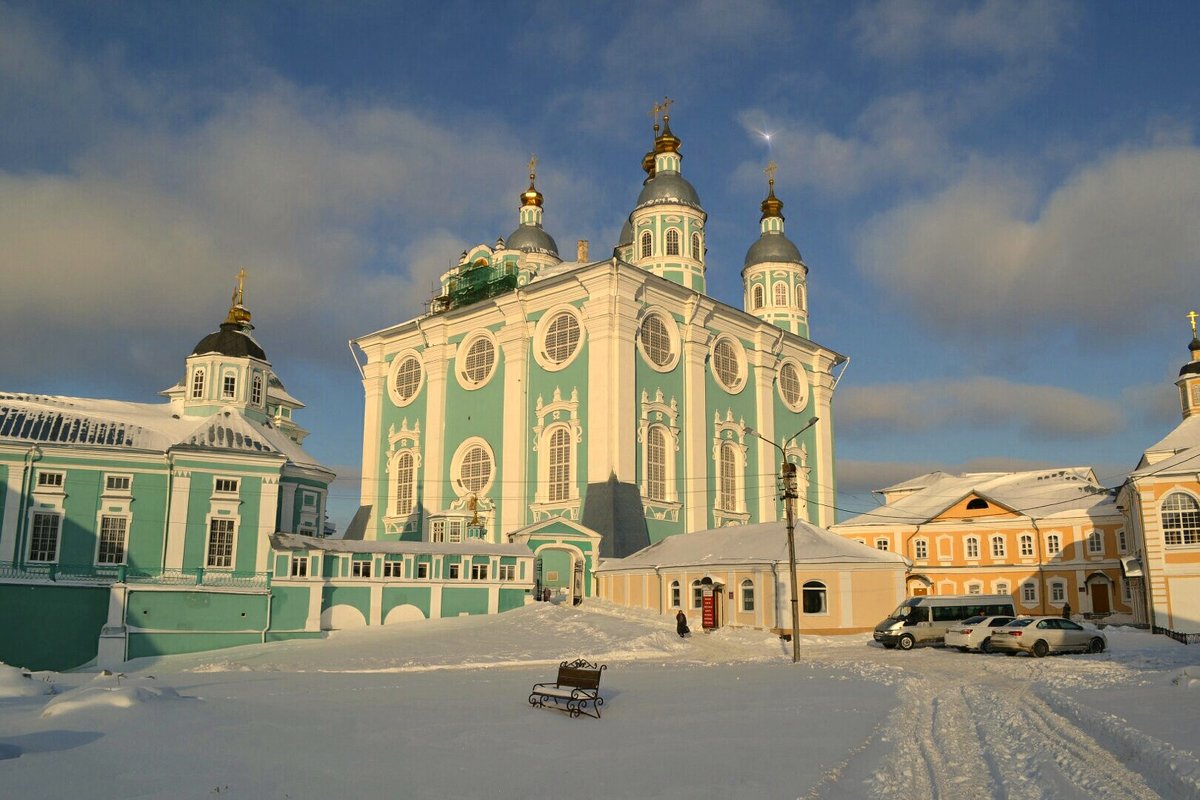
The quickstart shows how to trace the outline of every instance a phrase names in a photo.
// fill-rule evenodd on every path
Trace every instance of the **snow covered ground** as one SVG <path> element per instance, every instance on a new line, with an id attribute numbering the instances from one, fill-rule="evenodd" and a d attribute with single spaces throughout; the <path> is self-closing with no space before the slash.
<path id="1" fill-rule="evenodd" d="M 1109 653 L 1032 659 L 927 648 L 906 653 L 878 648 L 865 636 L 802 639 L 802 664 L 791 664 L 790 646 L 760 631 L 726 630 L 679 640 L 669 619 L 593 601 L 576 608 L 541 603 L 495 617 L 466 617 L 333 634 L 326 638 L 132 662 L 121 676 L 87 671 L 27 676 L 0 666 L 0 796 L 15 798 L 530 798 L 870 798 L 1083 798 L 1200 797 L 1200 649 L 1131 629 L 1108 629 Z M 602 720 L 531 708 L 526 701 L 532 683 L 552 679 L 558 661 L 580 656 L 606 663 Z"/>

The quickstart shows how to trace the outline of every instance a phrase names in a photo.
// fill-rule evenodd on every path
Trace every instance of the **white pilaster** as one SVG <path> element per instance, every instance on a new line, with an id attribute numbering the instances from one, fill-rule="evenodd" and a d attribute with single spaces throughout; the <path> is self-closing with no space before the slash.
<path id="1" fill-rule="evenodd" d="M 446 382 L 450 377 L 452 350 L 446 343 L 444 325 L 438 324 L 426 330 L 428 346 L 422 353 L 427 384 L 426 393 L 426 425 L 423 452 L 424 460 L 421 477 L 422 492 L 421 499 L 426 515 L 440 511 L 445 507 L 442 495 L 446 453 L 445 418 Z M 427 535 L 423 530 L 422 538 Z"/>
<path id="2" fill-rule="evenodd" d="M 686 439 L 684 450 L 683 489 L 688 500 L 685 504 L 685 533 L 707 529 L 712 500 L 707 491 L 708 465 L 711 437 L 705 391 L 705 363 L 710 335 L 705 325 L 712 302 L 693 297 L 686 312 L 688 317 L 681 329 L 684 407 L 682 428 Z"/>
<path id="3" fill-rule="evenodd" d="M 499 495 L 499 526 L 493 531 L 494 541 L 503 541 L 504 534 L 522 528 L 526 523 L 533 488 L 527 484 L 529 444 L 529 433 L 526 412 L 529 406 L 528 390 L 529 380 L 529 346 L 532 329 L 525 318 L 522 306 L 518 302 L 504 303 L 506 322 L 498 337 L 505 365 L 501 456 L 503 460 L 501 467 L 505 488 Z"/>
<path id="4" fill-rule="evenodd" d="M 370 626 L 378 626 L 382 624 L 382 594 L 383 584 L 378 581 L 373 581 L 370 585 L 369 606 L 367 624 Z"/>
<path id="5" fill-rule="evenodd" d="M 268 562 L 271 551 L 270 535 L 276 531 L 277 514 L 279 510 L 279 494 L 280 488 L 278 476 L 267 476 L 261 479 L 261 488 L 259 512 L 255 571 L 261 573 L 268 571 Z M 295 484 L 288 484 L 294 488 Z"/>
<path id="6" fill-rule="evenodd" d="M 173 469 L 172 484 L 167 525 L 164 564 L 164 569 L 182 569 L 188 510 L 188 503 L 191 479 L 190 470 Z"/>

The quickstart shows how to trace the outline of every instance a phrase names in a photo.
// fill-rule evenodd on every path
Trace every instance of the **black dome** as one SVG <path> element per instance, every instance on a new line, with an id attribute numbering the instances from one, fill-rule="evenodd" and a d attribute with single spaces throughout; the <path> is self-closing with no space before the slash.
<path id="1" fill-rule="evenodd" d="M 213 353 L 234 357 L 252 357 L 266 362 L 266 355 L 262 347 L 249 336 L 248 332 L 239 323 L 221 323 L 219 331 L 211 333 L 202 339 L 192 351 L 193 355 Z"/>

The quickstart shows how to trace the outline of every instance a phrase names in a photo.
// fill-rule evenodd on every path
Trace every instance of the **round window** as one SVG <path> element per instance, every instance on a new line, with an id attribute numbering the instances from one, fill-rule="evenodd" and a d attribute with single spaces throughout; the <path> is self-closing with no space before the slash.
<path id="1" fill-rule="evenodd" d="M 545 350 L 548 359 L 556 365 L 565 363 L 575 352 L 580 342 L 581 330 L 580 325 L 575 316 L 567 312 L 563 312 L 555 316 L 546 330 L 544 342 Z"/>
<path id="2" fill-rule="evenodd" d="M 479 385 L 485 382 L 490 376 L 495 365 L 496 359 L 495 346 L 491 340 L 483 335 L 471 342 L 466 351 L 461 368 L 461 374 L 466 381 L 475 385 Z"/>
<path id="3" fill-rule="evenodd" d="M 493 467 L 490 454 L 482 446 L 474 445 L 464 454 L 459 471 L 459 480 L 461 485 L 467 492 L 477 493 L 490 483 Z"/>
<path id="4" fill-rule="evenodd" d="M 671 362 L 673 356 L 671 336 L 666 324 L 660 315 L 651 314 L 646 316 L 641 325 L 640 337 L 643 350 L 647 358 L 654 364 L 660 367 L 664 367 Z"/>
<path id="5" fill-rule="evenodd" d="M 742 369 L 737 346 L 730 338 L 722 338 L 715 344 L 712 354 L 712 364 L 714 373 L 721 384 L 725 389 L 732 392 L 740 388 L 742 380 Z"/>
<path id="6" fill-rule="evenodd" d="M 783 363 L 779 371 L 779 390 L 781 398 L 787 407 L 794 411 L 800 411 L 807 405 L 808 397 L 808 385 L 802 369 L 791 361 Z"/>
<path id="7" fill-rule="evenodd" d="M 394 394 L 399 404 L 406 404 L 413 399 L 420 387 L 422 378 L 422 368 L 420 360 L 414 355 L 409 355 L 402 358 L 395 369 L 393 383 Z"/>

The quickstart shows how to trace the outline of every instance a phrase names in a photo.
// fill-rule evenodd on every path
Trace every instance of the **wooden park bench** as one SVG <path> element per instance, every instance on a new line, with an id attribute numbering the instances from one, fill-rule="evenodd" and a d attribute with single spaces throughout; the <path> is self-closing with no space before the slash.
<path id="1" fill-rule="evenodd" d="M 605 702 L 599 695 L 599 686 L 602 672 L 606 669 L 606 665 L 596 665 L 581 658 L 570 662 L 564 661 L 559 665 L 556 682 L 535 684 L 527 701 L 534 707 L 545 707 L 546 701 L 553 701 L 555 707 L 568 712 L 573 718 L 584 714 L 600 719 L 600 708 Z"/>

